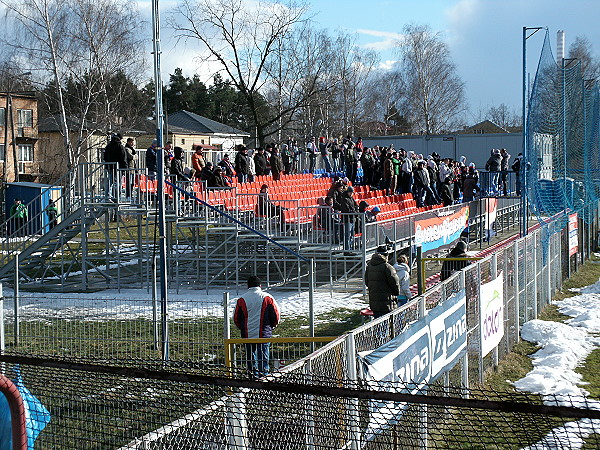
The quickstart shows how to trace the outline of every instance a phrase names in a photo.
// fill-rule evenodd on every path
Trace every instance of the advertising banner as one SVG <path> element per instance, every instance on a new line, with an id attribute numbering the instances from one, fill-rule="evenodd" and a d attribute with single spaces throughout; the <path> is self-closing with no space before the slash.
<path id="1" fill-rule="evenodd" d="M 487 355 L 490 351 L 498 345 L 504 335 L 504 307 L 503 284 L 503 275 L 501 272 L 498 277 L 491 282 L 480 285 L 480 320 L 481 342 L 482 347 L 481 352 L 483 356 Z"/>
<path id="2" fill-rule="evenodd" d="M 430 311 L 426 316 L 411 324 L 402 334 L 375 350 L 359 354 L 360 367 L 359 376 L 376 387 L 378 381 L 384 381 L 389 389 L 389 382 L 398 384 L 398 388 L 394 387 L 394 392 L 416 393 L 426 388 L 427 384 L 433 381 L 440 375 L 454 366 L 467 346 L 466 297 L 464 289 Z M 380 430 L 397 422 L 406 406 L 405 404 L 385 401 L 370 401 L 370 417 L 365 436 L 368 441 Z"/>
<path id="3" fill-rule="evenodd" d="M 486 212 L 484 216 L 485 220 L 487 241 L 497 234 L 493 229 L 497 216 L 497 212 L 498 198 L 486 198 Z"/>
<path id="4" fill-rule="evenodd" d="M 569 215 L 568 231 L 569 241 L 569 256 L 572 256 L 578 252 L 578 217 L 577 213 Z"/>
<path id="5" fill-rule="evenodd" d="M 414 232 L 416 245 L 422 247 L 423 254 L 429 251 L 438 250 L 442 248 L 451 246 L 459 237 L 468 224 L 469 212 L 469 206 L 464 206 L 457 210 L 453 211 L 439 211 L 435 217 L 428 218 L 415 221 L 415 228 Z"/>

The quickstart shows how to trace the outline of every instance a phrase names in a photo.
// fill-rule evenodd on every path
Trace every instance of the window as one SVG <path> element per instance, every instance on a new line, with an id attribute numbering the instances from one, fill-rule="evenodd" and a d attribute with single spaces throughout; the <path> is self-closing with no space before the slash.
<path id="1" fill-rule="evenodd" d="M 5 146 L 4 144 L 0 144 L 0 161 L 4 161 L 5 159 Z"/>
<path id="2" fill-rule="evenodd" d="M 6 111 L 5 107 L 1 107 L 0 110 L 0 127 L 4 127 L 5 126 L 6 118 Z"/>
<path id="3" fill-rule="evenodd" d="M 33 127 L 33 111 L 29 109 L 18 109 L 17 112 L 18 117 L 17 122 L 17 124 L 18 128 L 29 127 Z"/>
<path id="4" fill-rule="evenodd" d="M 33 145 L 29 144 L 20 144 L 18 147 L 19 156 L 19 160 L 25 162 L 33 161 Z"/>
<path id="5" fill-rule="evenodd" d="M 185 139 L 181 139 L 181 144 L 185 144 Z"/>

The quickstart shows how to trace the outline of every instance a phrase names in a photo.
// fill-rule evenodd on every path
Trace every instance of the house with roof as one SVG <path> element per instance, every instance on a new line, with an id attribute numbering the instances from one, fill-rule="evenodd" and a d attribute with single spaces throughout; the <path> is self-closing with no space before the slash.
<path id="1" fill-rule="evenodd" d="M 39 119 L 38 127 L 39 143 L 40 167 L 47 176 L 46 182 L 54 182 L 68 171 L 68 156 L 65 149 L 63 133 L 60 123 L 60 115 L 53 115 Z M 96 125 L 88 121 L 82 123 L 80 119 L 72 117 L 66 117 L 67 125 L 69 129 L 70 139 L 75 145 L 79 139 L 79 130 L 81 129 L 83 138 L 79 160 L 83 162 L 100 162 L 102 151 L 107 143 L 107 135 L 98 129 Z"/>
<path id="2" fill-rule="evenodd" d="M 167 115 L 165 122 L 165 133 L 174 146 L 178 146 L 184 149 L 187 154 L 191 153 L 193 146 L 203 145 L 206 160 L 216 162 L 221 159 L 224 153 L 234 153 L 236 145 L 244 143 L 244 139 L 250 138 L 250 134 L 246 132 L 188 111 L 183 110 Z M 137 148 L 141 150 L 148 148 L 155 136 L 149 133 L 137 137 L 136 142 Z"/>

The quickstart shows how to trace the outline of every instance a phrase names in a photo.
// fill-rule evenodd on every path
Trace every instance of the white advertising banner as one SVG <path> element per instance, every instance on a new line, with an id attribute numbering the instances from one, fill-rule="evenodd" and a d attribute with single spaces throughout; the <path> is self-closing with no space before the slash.
<path id="1" fill-rule="evenodd" d="M 504 307 L 503 284 L 503 273 L 500 273 L 497 278 L 490 282 L 480 286 L 480 321 L 481 343 L 481 351 L 483 357 L 499 344 L 504 334 Z"/>

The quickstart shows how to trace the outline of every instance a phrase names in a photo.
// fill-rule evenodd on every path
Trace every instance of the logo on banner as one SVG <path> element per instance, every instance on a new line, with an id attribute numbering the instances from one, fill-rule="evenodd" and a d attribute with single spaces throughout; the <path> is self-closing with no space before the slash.
<path id="1" fill-rule="evenodd" d="M 490 351 L 498 345 L 504 335 L 504 317 L 503 274 L 501 273 L 496 279 L 480 286 L 480 325 L 482 352 L 483 356 L 487 355 Z"/>
<path id="2" fill-rule="evenodd" d="M 429 311 L 428 315 L 411 324 L 402 334 L 375 350 L 359 354 L 362 369 L 361 376 L 368 383 L 381 381 L 400 383 L 405 386 L 399 392 L 415 393 L 423 389 L 443 373 L 451 369 L 456 363 L 467 345 L 466 306 L 466 295 L 464 290 L 447 299 L 444 303 Z M 368 441 L 383 429 L 397 422 L 401 417 L 406 406 L 405 404 L 385 401 L 371 401 L 370 406 L 370 419 L 365 435 Z"/>
<path id="3" fill-rule="evenodd" d="M 459 238 L 462 232 L 468 224 L 469 211 L 469 207 L 462 207 L 457 211 L 444 217 L 433 217 L 415 221 L 415 241 L 417 246 L 421 246 L 423 252 L 425 252 L 439 248 L 452 243 Z"/>

